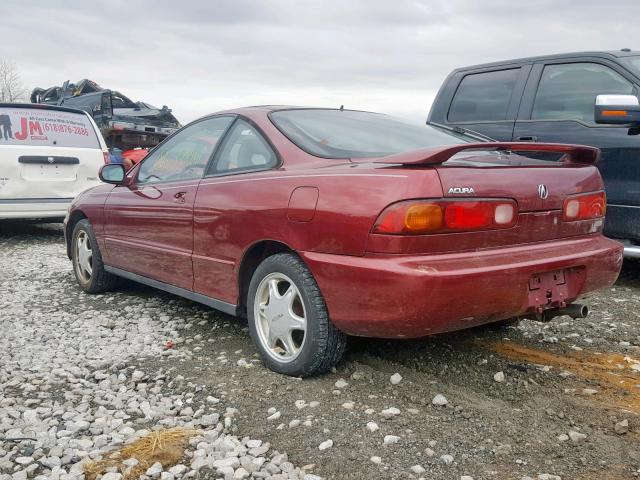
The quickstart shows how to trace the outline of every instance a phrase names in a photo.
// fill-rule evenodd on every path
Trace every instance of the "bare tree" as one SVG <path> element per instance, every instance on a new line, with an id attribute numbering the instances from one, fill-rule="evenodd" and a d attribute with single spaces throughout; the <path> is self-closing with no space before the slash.
<path id="1" fill-rule="evenodd" d="M 27 88 L 23 85 L 19 75 L 15 66 L 11 61 L 0 60 L 0 102 L 14 102 L 27 101 L 28 95 Z"/>

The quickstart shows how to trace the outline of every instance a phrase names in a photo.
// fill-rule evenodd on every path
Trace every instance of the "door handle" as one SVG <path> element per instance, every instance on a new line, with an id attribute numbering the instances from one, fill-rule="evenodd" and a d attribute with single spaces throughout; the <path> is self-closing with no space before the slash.
<path id="1" fill-rule="evenodd" d="M 185 197 L 187 193 L 188 192 L 178 192 L 174 194 L 174 198 L 176 202 L 180 203 L 184 203 L 185 201 Z"/>
<path id="2" fill-rule="evenodd" d="M 530 142 L 537 142 L 537 136 L 521 136 L 516 138 L 517 141 Z"/>

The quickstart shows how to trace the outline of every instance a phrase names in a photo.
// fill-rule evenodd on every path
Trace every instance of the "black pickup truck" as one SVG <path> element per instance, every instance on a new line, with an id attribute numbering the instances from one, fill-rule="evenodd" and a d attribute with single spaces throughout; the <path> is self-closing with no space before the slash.
<path id="1" fill-rule="evenodd" d="M 605 234 L 625 241 L 625 256 L 640 257 L 640 110 L 638 98 L 640 91 L 640 51 L 623 50 L 613 52 L 588 52 L 552 55 L 497 62 L 456 69 L 446 79 L 435 99 L 428 117 L 428 122 L 460 130 L 472 130 L 500 141 L 520 141 L 582 144 L 595 146 L 603 150 L 599 167 L 605 183 L 608 201 Z"/>

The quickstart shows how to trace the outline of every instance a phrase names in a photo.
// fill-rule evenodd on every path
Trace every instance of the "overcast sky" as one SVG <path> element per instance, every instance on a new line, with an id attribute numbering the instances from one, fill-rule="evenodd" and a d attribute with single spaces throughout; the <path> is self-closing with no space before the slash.
<path id="1" fill-rule="evenodd" d="M 640 0 L 535 0 L 526 2 L 515 0 L 231 0 L 227 1 L 205 0 L 127 0 L 60 2 L 25 0 L 2 0 L 0 59 L 13 61 L 27 87 L 47 87 L 88 78 L 137 100 L 171 107 L 182 124 L 216 110 L 256 104 L 283 104 L 344 107 L 385 112 L 423 121 L 442 79 L 455 67 L 522 56 L 585 50 L 615 50 L 625 47 L 640 49 Z"/>

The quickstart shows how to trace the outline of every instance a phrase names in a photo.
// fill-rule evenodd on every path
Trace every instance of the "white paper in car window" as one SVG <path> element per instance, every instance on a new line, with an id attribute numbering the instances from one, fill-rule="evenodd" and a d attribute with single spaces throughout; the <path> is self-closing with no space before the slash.
<path id="1" fill-rule="evenodd" d="M 95 132 L 89 120 L 85 115 L 68 112 L 33 108 L 0 107 L 0 145 L 56 146 L 61 147 L 84 148 L 101 148 Z"/>

